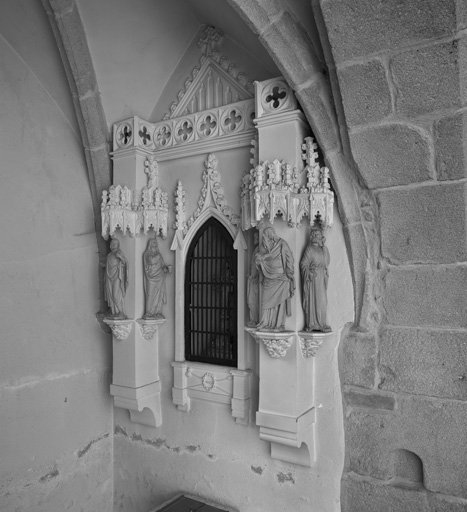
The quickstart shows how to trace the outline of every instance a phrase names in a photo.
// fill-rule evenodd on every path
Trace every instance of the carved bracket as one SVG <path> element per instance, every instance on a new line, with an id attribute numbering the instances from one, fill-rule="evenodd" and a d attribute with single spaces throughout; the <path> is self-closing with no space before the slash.
<path id="1" fill-rule="evenodd" d="M 113 336 L 118 340 L 126 340 L 132 330 L 133 320 L 116 320 L 109 318 L 104 318 L 103 321 L 105 323 L 111 328 Z"/>
<path id="2" fill-rule="evenodd" d="M 332 333 L 308 332 L 302 331 L 298 333 L 298 337 L 302 354 L 304 358 L 314 357 L 321 346 L 326 335 Z"/>
<path id="3" fill-rule="evenodd" d="M 132 422 L 154 427 L 159 427 L 162 423 L 162 417 L 160 397 L 160 381 L 158 381 L 147 385 L 136 388 L 121 386 L 112 384 L 110 388 L 111 395 L 114 396 L 114 406 L 130 410 L 130 417 Z"/>
<path id="4" fill-rule="evenodd" d="M 292 346 L 294 335 L 295 333 L 291 331 L 274 332 L 258 331 L 248 328 L 247 330 L 252 335 L 254 339 L 263 343 L 270 357 L 274 359 L 285 358 L 288 349 Z"/>
<path id="5" fill-rule="evenodd" d="M 137 320 L 139 327 L 141 335 L 144 339 L 148 341 L 152 340 L 160 325 L 164 323 L 166 320 L 164 317 L 159 319 L 151 320 L 141 319 Z"/>

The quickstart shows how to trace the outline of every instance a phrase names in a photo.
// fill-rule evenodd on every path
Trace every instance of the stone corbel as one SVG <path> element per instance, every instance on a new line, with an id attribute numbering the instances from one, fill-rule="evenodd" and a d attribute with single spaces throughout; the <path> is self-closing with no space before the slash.
<path id="1" fill-rule="evenodd" d="M 279 359 L 285 357 L 288 349 L 291 347 L 295 333 L 292 331 L 272 332 L 262 331 L 258 331 L 248 328 L 247 330 L 257 342 L 261 342 L 265 347 L 270 357 L 274 359 Z"/>
<path id="2" fill-rule="evenodd" d="M 153 339 L 155 334 L 158 330 L 159 326 L 165 322 L 165 318 L 158 318 L 153 320 L 145 319 L 141 319 L 137 320 L 139 327 L 141 335 L 144 339 L 148 341 Z"/>
<path id="3" fill-rule="evenodd" d="M 108 318 L 104 318 L 103 321 L 105 323 L 109 326 L 115 339 L 122 341 L 127 339 L 132 329 L 133 320 L 123 319 L 125 320 L 119 320 Z"/>
<path id="4" fill-rule="evenodd" d="M 162 423 L 162 416 L 160 398 L 160 380 L 148 385 L 135 388 L 111 384 L 110 392 L 114 399 L 114 406 L 129 410 L 130 414 L 130 418 L 132 422 L 154 427 L 159 427 Z"/>
<path id="5" fill-rule="evenodd" d="M 318 350 L 321 346 L 324 338 L 330 333 L 298 331 L 298 337 L 302 355 L 305 358 L 315 357 Z"/>

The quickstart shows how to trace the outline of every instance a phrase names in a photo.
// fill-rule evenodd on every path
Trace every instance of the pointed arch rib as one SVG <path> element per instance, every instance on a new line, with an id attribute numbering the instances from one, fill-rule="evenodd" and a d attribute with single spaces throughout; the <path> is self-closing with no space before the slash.
<path id="1" fill-rule="evenodd" d="M 109 153 L 109 135 L 90 52 L 81 18 L 75 0 L 41 0 L 50 22 L 64 66 L 71 92 L 77 118 L 79 123 L 84 153 L 86 161 L 91 192 L 99 257 L 100 309 L 103 313 L 106 309 L 103 291 L 103 268 L 108 250 L 107 245 L 100 235 L 100 198 L 103 190 L 108 189 L 111 184 L 111 165 Z"/>

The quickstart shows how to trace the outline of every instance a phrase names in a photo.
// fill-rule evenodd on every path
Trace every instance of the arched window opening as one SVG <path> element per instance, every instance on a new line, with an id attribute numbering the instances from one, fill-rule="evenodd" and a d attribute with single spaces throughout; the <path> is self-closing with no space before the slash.
<path id="1" fill-rule="evenodd" d="M 232 238 L 225 227 L 216 218 L 209 218 L 194 236 L 187 253 L 185 279 L 185 360 L 194 361 L 233 367 L 237 367 L 237 252 L 234 248 Z"/>

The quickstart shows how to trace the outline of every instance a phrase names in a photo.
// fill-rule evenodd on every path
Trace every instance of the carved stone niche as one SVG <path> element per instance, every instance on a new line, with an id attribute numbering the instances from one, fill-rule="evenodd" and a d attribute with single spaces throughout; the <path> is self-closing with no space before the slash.
<path id="1" fill-rule="evenodd" d="M 259 287 L 258 315 L 256 327 L 249 327 L 245 329 L 259 345 L 259 400 L 256 423 L 260 430 L 260 438 L 271 443 L 271 458 L 310 467 L 316 459 L 315 432 L 317 409 L 314 397 L 315 389 L 314 372 L 318 348 L 331 333 L 301 332 L 305 320 L 299 292 L 300 260 L 299 256 L 306 244 L 305 217 L 312 220 L 319 214 L 324 226 L 331 227 L 334 196 L 330 188 L 328 168 L 320 167 L 317 148 L 303 114 L 298 108 L 293 92 L 282 77 L 255 83 L 257 141 L 253 144 L 250 170 L 245 170 L 241 183 L 242 227 L 245 231 L 254 227 L 258 229 L 260 251 L 263 243 L 263 255 L 253 257 L 259 271 L 275 274 L 262 265 L 271 244 L 271 227 L 276 231 L 277 237 L 285 241 L 294 257 L 287 257 L 287 251 L 280 252 L 287 261 L 282 261 L 283 271 L 290 281 L 294 276 L 296 290 L 288 298 L 286 322 L 273 322 L 276 315 L 261 311 L 261 300 L 267 297 L 264 288 Z"/>
<path id="2" fill-rule="evenodd" d="M 246 265 L 246 245 L 240 225 L 240 218 L 227 204 L 220 180 L 221 173 L 215 155 L 208 154 L 203 175 L 203 184 L 196 211 L 186 220 L 185 192 L 181 181 L 178 182 L 175 194 L 175 234 L 171 248 L 175 253 L 175 281 L 176 304 L 181 305 L 175 309 L 175 361 L 171 363 L 174 370 L 174 385 L 172 389 L 173 402 L 179 411 L 187 411 L 191 410 L 193 398 L 218 403 L 230 404 L 232 415 L 237 423 L 248 425 L 250 414 L 250 382 L 251 372 L 248 368 L 248 354 L 249 350 L 244 333 L 244 302 L 245 286 L 244 279 L 240 278 L 237 284 L 237 349 L 238 358 L 237 368 L 227 367 L 185 360 L 184 301 L 184 286 L 186 258 L 191 241 L 199 229 L 209 218 L 213 217 L 220 221 L 231 235 L 233 247 L 237 252 L 237 276 L 244 276 Z"/>
<path id="3" fill-rule="evenodd" d="M 159 377 L 158 330 L 166 319 L 162 318 L 134 320 L 144 315 L 144 278 L 141 269 L 142 256 L 147 245 L 147 236 L 154 233 L 163 238 L 167 236 L 167 194 L 159 187 L 158 164 L 151 153 L 151 145 L 137 146 L 147 140 L 148 125 L 135 117 L 129 124 L 125 122 L 115 127 L 115 133 L 122 144 L 113 152 L 115 183 L 101 196 L 102 237 L 117 239 L 125 257 L 126 275 L 128 279 L 125 297 L 125 312 L 131 319 L 105 318 L 112 331 L 113 347 L 113 374 L 110 393 L 114 398 L 114 406 L 129 410 L 131 422 L 157 427 L 162 424 L 160 393 L 161 385 Z"/>

